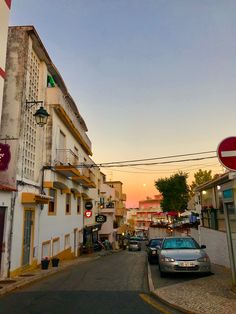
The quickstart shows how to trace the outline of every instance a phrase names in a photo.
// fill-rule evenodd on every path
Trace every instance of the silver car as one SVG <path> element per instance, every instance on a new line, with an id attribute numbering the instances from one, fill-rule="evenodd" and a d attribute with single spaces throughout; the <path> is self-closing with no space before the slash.
<path id="1" fill-rule="evenodd" d="M 141 251 L 141 243 L 140 241 L 136 241 L 133 240 L 129 241 L 129 247 L 128 245 L 129 251 L 132 251 L 136 250 Z"/>
<path id="2" fill-rule="evenodd" d="M 185 272 L 204 273 L 211 273 L 211 265 L 210 260 L 206 252 L 204 251 L 205 245 L 200 246 L 193 238 L 185 236 L 187 237 L 169 237 L 164 239 L 159 254 L 159 270 L 162 277 L 167 273 L 181 273 Z"/>

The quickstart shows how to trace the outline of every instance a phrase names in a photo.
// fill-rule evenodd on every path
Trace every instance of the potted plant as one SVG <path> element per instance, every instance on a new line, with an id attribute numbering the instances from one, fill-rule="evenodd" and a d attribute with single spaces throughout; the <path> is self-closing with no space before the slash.
<path id="1" fill-rule="evenodd" d="M 41 264 L 41 269 L 48 269 L 49 263 L 50 263 L 50 259 L 48 257 L 44 257 L 43 259 L 42 257 Z"/>
<path id="2" fill-rule="evenodd" d="M 58 267 L 59 261 L 60 259 L 58 257 L 54 257 L 51 259 L 52 263 L 52 267 Z"/>

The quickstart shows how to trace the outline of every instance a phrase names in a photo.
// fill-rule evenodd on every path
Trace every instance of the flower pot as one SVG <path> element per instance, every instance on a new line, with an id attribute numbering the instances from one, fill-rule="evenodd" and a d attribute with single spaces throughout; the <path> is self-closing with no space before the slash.
<path id="1" fill-rule="evenodd" d="M 45 269 L 43 270 L 48 269 L 49 264 L 50 260 L 42 260 L 41 263 L 41 269 Z"/>
<path id="2" fill-rule="evenodd" d="M 50 261 L 52 261 L 52 267 L 58 267 L 59 262 L 59 258 L 54 258 Z"/>

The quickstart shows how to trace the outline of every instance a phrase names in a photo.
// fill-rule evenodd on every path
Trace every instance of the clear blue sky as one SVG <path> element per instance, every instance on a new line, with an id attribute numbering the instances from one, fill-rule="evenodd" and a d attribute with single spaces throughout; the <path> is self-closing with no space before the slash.
<path id="1" fill-rule="evenodd" d="M 51 57 L 64 79 L 68 88 L 88 126 L 88 133 L 93 145 L 94 161 L 99 162 L 146 158 L 208 150 L 214 150 L 222 139 L 236 134 L 236 0 L 91 0 L 36 0 L 12 0 L 11 25 L 34 25 Z M 156 193 L 152 183 L 159 177 L 172 174 L 173 165 L 167 171 L 160 173 L 161 168 L 153 167 L 148 171 L 129 169 L 120 169 L 104 172 L 108 174 L 108 179 L 123 181 L 130 206 L 136 206 L 137 198 L 142 199 Z M 208 161 L 209 169 L 216 166 L 217 162 Z M 188 166 L 194 168 L 200 166 L 200 162 Z"/>

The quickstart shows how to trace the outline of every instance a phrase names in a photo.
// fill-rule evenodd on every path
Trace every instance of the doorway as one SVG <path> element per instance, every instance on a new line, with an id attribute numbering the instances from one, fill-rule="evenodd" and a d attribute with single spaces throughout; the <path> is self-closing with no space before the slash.
<path id="1" fill-rule="evenodd" d="M 33 226 L 34 212 L 31 210 L 25 210 L 24 213 L 24 226 L 23 245 L 23 254 L 22 265 L 25 266 L 26 266 L 30 264 L 30 260 L 32 249 L 32 242 Z"/>
<path id="2" fill-rule="evenodd" d="M 1 268 L 1 264 L 3 249 L 2 251 L 3 245 L 4 230 L 5 218 L 6 207 L 0 207 L 0 270 Z"/>

